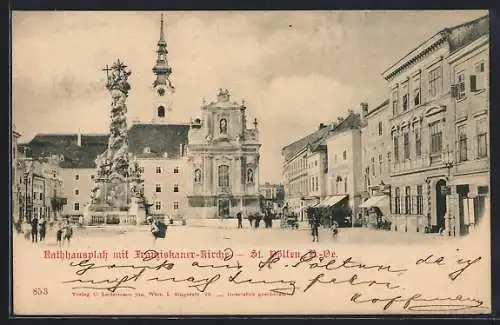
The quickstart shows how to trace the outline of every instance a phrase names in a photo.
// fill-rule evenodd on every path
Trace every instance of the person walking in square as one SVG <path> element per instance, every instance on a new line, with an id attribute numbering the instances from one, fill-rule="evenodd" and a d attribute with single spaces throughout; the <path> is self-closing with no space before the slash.
<path id="1" fill-rule="evenodd" d="M 237 214 L 238 228 L 242 228 L 242 214 L 240 210 Z"/>
<path id="2" fill-rule="evenodd" d="M 31 230 L 32 242 L 38 242 L 38 219 L 35 215 L 31 220 Z"/>
<path id="3" fill-rule="evenodd" d="M 313 242 L 319 242 L 319 229 L 320 223 L 319 216 L 316 214 L 318 213 L 313 213 L 311 223 L 311 229 L 313 238 Z"/>

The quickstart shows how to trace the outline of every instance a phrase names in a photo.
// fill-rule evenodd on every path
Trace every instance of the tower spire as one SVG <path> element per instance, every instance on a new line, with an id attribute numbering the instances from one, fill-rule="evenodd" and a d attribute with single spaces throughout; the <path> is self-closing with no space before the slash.
<path id="1" fill-rule="evenodd" d="M 160 35 L 160 40 L 158 41 L 163 42 L 161 41 L 165 42 L 164 37 L 164 18 L 163 20 L 164 16 L 162 12 L 161 16 L 161 20 Z"/>

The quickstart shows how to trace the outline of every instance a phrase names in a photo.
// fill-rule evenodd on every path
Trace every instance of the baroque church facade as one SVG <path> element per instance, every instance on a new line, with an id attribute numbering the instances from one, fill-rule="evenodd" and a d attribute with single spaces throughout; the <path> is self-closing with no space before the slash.
<path id="1" fill-rule="evenodd" d="M 240 104 L 232 100 L 228 89 L 220 89 L 216 101 L 208 104 L 204 102 L 201 108 L 201 118 L 194 119 L 191 123 L 188 135 L 188 168 L 190 176 L 187 181 L 187 197 L 189 214 L 194 217 L 205 218 L 224 218 L 233 217 L 240 211 L 246 214 L 251 214 L 259 211 L 260 207 L 258 187 L 259 183 L 259 169 L 260 151 L 259 134 L 256 118 L 253 122 L 253 128 L 247 128 L 247 109 L 244 102 Z"/>

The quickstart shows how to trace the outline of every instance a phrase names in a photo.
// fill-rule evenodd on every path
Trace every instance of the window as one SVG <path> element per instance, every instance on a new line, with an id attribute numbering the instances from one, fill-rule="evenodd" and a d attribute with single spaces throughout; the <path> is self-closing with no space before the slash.
<path id="1" fill-rule="evenodd" d="M 156 172 L 157 174 L 161 174 L 161 167 L 159 166 L 156 167 Z"/>
<path id="2" fill-rule="evenodd" d="M 79 207 L 79 203 L 74 203 L 74 211 L 79 211 L 80 205 Z"/>
<path id="3" fill-rule="evenodd" d="M 75 180 L 79 180 L 79 176 L 77 173 L 75 176 Z"/>
<path id="4" fill-rule="evenodd" d="M 221 187 L 228 187 L 229 185 L 229 166 L 225 165 L 222 165 L 218 167 L 218 185 Z"/>
<path id="5" fill-rule="evenodd" d="M 403 111 L 407 111 L 409 106 L 409 97 L 408 93 L 407 93 L 403 95 Z"/>
<path id="6" fill-rule="evenodd" d="M 459 160 L 460 162 L 468 160 L 467 159 L 467 136 L 466 125 L 463 125 L 458 127 L 458 138 L 459 144 L 458 142 L 459 150 Z"/>
<path id="7" fill-rule="evenodd" d="M 378 124 L 378 135 L 382 135 L 383 134 L 383 130 L 382 121 L 379 121 Z"/>
<path id="8" fill-rule="evenodd" d="M 311 191 L 314 191 L 315 186 L 314 183 L 314 177 L 311 177 Z"/>
<path id="9" fill-rule="evenodd" d="M 477 63 L 476 63 L 474 67 L 474 69 L 475 75 L 470 75 L 471 81 L 471 88 L 470 86 L 472 92 L 478 91 L 484 89 L 485 77 L 485 68 L 484 63 L 485 62 L 481 61 Z"/>
<path id="10" fill-rule="evenodd" d="M 173 171 L 174 174 L 178 174 L 179 172 L 179 167 L 175 167 Z"/>
<path id="11" fill-rule="evenodd" d="M 394 210 L 396 214 L 400 214 L 400 190 L 399 188 L 395 188 L 394 206 Z"/>
<path id="12" fill-rule="evenodd" d="M 437 67 L 429 72 L 429 95 L 431 98 L 436 96 L 438 94 L 441 81 L 441 67 Z"/>
<path id="13" fill-rule="evenodd" d="M 477 143 L 478 151 L 478 158 L 483 158 L 488 156 L 488 128 L 487 121 L 486 119 L 482 119 L 477 121 L 477 137 L 478 145 Z"/>
<path id="14" fill-rule="evenodd" d="M 409 159 L 410 157 L 410 146 L 409 133 L 407 132 L 405 132 L 403 136 L 404 152 L 404 159 Z"/>
<path id="15" fill-rule="evenodd" d="M 375 158 L 373 157 L 371 157 L 371 164 L 372 176 L 375 176 Z"/>
<path id="16" fill-rule="evenodd" d="M 155 210 L 161 210 L 161 203 L 160 201 L 156 201 L 155 204 Z"/>
<path id="17" fill-rule="evenodd" d="M 173 201 L 173 206 L 174 210 L 178 210 L 179 208 L 179 202 L 175 201 L 174 203 Z"/>
<path id="18" fill-rule="evenodd" d="M 92 181 L 95 177 L 95 175 L 92 175 L 90 177 Z"/>
<path id="19" fill-rule="evenodd" d="M 318 163 L 316 159 L 314 162 L 314 166 L 316 167 Z"/>
<path id="20" fill-rule="evenodd" d="M 417 188 L 417 214 L 423 214 L 423 196 L 422 185 L 418 185 Z"/>
<path id="21" fill-rule="evenodd" d="M 421 101 L 421 92 L 420 87 L 416 88 L 415 88 L 413 92 L 413 96 L 414 106 L 416 107 L 420 105 Z"/>
<path id="22" fill-rule="evenodd" d="M 422 129 L 419 128 L 415 129 L 415 149 L 416 157 L 420 157 L 421 155 L 421 130 Z"/>
<path id="23" fill-rule="evenodd" d="M 157 110 L 157 116 L 161 118 L 165 117 L 165 107 L 163 106 L 159 106 Z"/>
<path id="24" fill-rule="evenodd" d="M 457 91 L 457 100 L 461 100 L 461 99 L 465 98 L 466 93 L 465 92 L 465 76 L 464 71 L 461 71 L 457 73 L 457 85 L 456 83 Z"/>
<path id="25" fill-rule="evenodd" d="M 155 186 L 155 190 L 157 193 L 161 192 L 161 185 L 160 184 L 156 184 Z"/>
<path id="26" fill-rule="evenodd" d="M 410 186 L 406 186 L 405 189 L 405 214 L 410 214 L 411 203 L 410 190 Z"/>
<path id="27" fill-rule="evenodd" d="M 315 178 L 316 184 L 316 188 L 315 188 L 317 192 L 319 188 L 319 181 L 318 177 Z"/>
<path id="28" fill-rule="evenodd" d="M 343 152 L 343 160 L 346 160 L 347 158 L 347 152 L 345 149 Z"/>
<path id="29" fill-rule="evenodd" d="M 394 135 L 393 140 L 393 145 L 394 157 L 394 161 L 395 163 L 399 162 L 399 140 L 397 135 Z"/>
<path id="30" fill-rule="evenodd" d="M 442 147 L 442 134 L 441 125 L 438 120 L 437 122 L 432 123 L 430 126 L 431 146 L 431 154 L 441 153 Z"/>
<path id="31" fill-rule="evenodd" d="M 79 190 L 77 189 L 74 190 L 74 195 L 79 195 Z"/>
<path id="32" fill-rule="evenodd" d="M 173 189 L 174 192 L 179 192 L 179 185 L 178 184 L 174 184 Z"/>
<path id="33" fill-rule="evenodd" d="M 150 153 L 150 148 L 151 147 L 147 146 L 145 148 L 144 146 L 143 153 Z"/>
<path id="34" fill-rule="evenodd" d="M 397 115 L 398 111 L 398 103 L 397 94 L 397 90 L 394 90 L 392 94 L 392 105 L 393 115 Z"/>
<path id="35" fill-rule="evenodd" d="M 379 172 L 380 176 L 382 175 L 383 167 L 383 157 L 380 153 L 378 157 L 379 159 Z"/>

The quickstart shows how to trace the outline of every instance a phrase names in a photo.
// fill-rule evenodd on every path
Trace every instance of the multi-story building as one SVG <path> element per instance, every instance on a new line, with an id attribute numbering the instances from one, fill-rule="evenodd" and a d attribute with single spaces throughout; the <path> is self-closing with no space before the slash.
<path id="1" fill-rule="evenodd" d="M 457 44 L 453 47 L 447 61 L 450 66 L 450 76 L 452 84 L 452 97 L 450 109 L 453 113 L 451 121 L 454 134 L 455 143 L 453 147 L 455 154 L 453 158 L 454 163 L 450 179 L 451 193 L 450 197 L 454 208 L 452 212 L 452 218 L 455 217 L 455 234 L 466 235 L 489 214 L 490 198 L 489 194 L 490 166 L 489 121 L 489 34 L 482 33 L 481 37 L 473 37 L 476 39 L 456 39 Z M 485 20 L 482 24 L 486 24 Z"/>
<path id="2" fill-rule="evenodd" d="M 363 188 L 364 182 L 362 170 L 362 158 L 361 129 L 365 123 L 359 114 L 355 113 L 351 110 L 345 119 L 341 119 L 334 129 L 330 131 L 325 140 L 328 150 L 328 169 L 326 175 L 326 182 L 328 185 L 328 197 L 319 203 L 317 207 L 332 207 L 338 204 L 347 204 L 350 208 L 354 217 L 356 215 L 358 206 L 362 201 Z"/>
<path id="3" fill-rule="evenodd" d="M 188 200 L 190 215 L 194 218 L 221 218 L 234 217 L 239 209 L 249 214 L 260 210 L 259 195 L 258 191 L 260 150 L 259 135 L 256 118 L 254 122 L 254 128 L 247 129 L 247 115 L 245 103 L 241 104 L 231 101 L 229 91 L 220 89 L 216 101 L 202 106 L 202 119 L 198 118 L 192 121 L 189 133 L 188 158 L 189 168 L 188 175 Z"/>
<path id="4" fill-rule="evenodd" d="M 262 200 L 261 205 L 264 209 L 270 209 L 275 212 L 281 207 L 283 202 L 282 199 L 282 184 L 272 184 L 268 182 L 264 182 L 266 183 L 259 185 L 259 192 Z"/>
<path id="5" fill-rule="evenodd" d="M 483 17 L 476 20 L 451 28 L 444 29 L 425 41 L 386 70 L 383 75 L 388 84 L 389 90 L 390 128 L 392 145 L 390 166 L 391 191 L 392 225 L 394 230 L 403 231 L 441 231 L 446 228 L 451 234 L 451 207 L 447 208 L 446 186 L 450 184 L 451 161 L 455 145 L 455 115 L 452 108 L 450 69 L 447 57 L 453 52 L 488 32 L 488 17 Z"/>
<path id="6" fill-rule="evenodd" d="M 20 209 L 20 202 L 21 198 L 20 194 L 21 190 L 20 186 L 22 182 L 18 181 L 20 176 L 22 180 L 22 170 L 19 165 L 18 162 L 19 157 L 18 146 L 17 146 L 20 133 L 16 131 L 14 125 L 13 127 L 11 137 L 11 194 L 11 203 L 12 221 L 17 222 L 21 216 Z"/>
<path id="7" fill-rule="evenodd" d="M 368 215 L 368 211 L 374 207 L 378 208 L 383 215 L 390 217 L 390 196 L 389 164 L 390 156 L 390 135 L 388 126 L 388 122 L 391 116 L 389 109 L 389 100 L 386 100 L 371 110 L 366 103 L 362 103 L 362 118 L 365 122 L 362 132 L 362 152 L 363 198 L 365 201 L 358 207 L 366 209 L 362 215 L 373 216 L 372 214 Z M 371 219 L 365 219 L 372 223 L 376 223 L 376 217 L 375 220 Z"/>
<path id="8" fill-rule="evenodd" d="M 299 215 L 302 221 L 306 217 L 305 212 L 308 207 L 318 204 L 326 195 L 326 186 L 324 177 L 325 171 L 328 167 L 327 162 L 327 152 L 324 140 L 328 133 L 335 125 L 328 125 L 321 123 L 316 131 L 282 148 L 282 155 L 284 159 L 282 170 L 282 175 L 284 179 L 285 202 L 290 210 Z"/>

